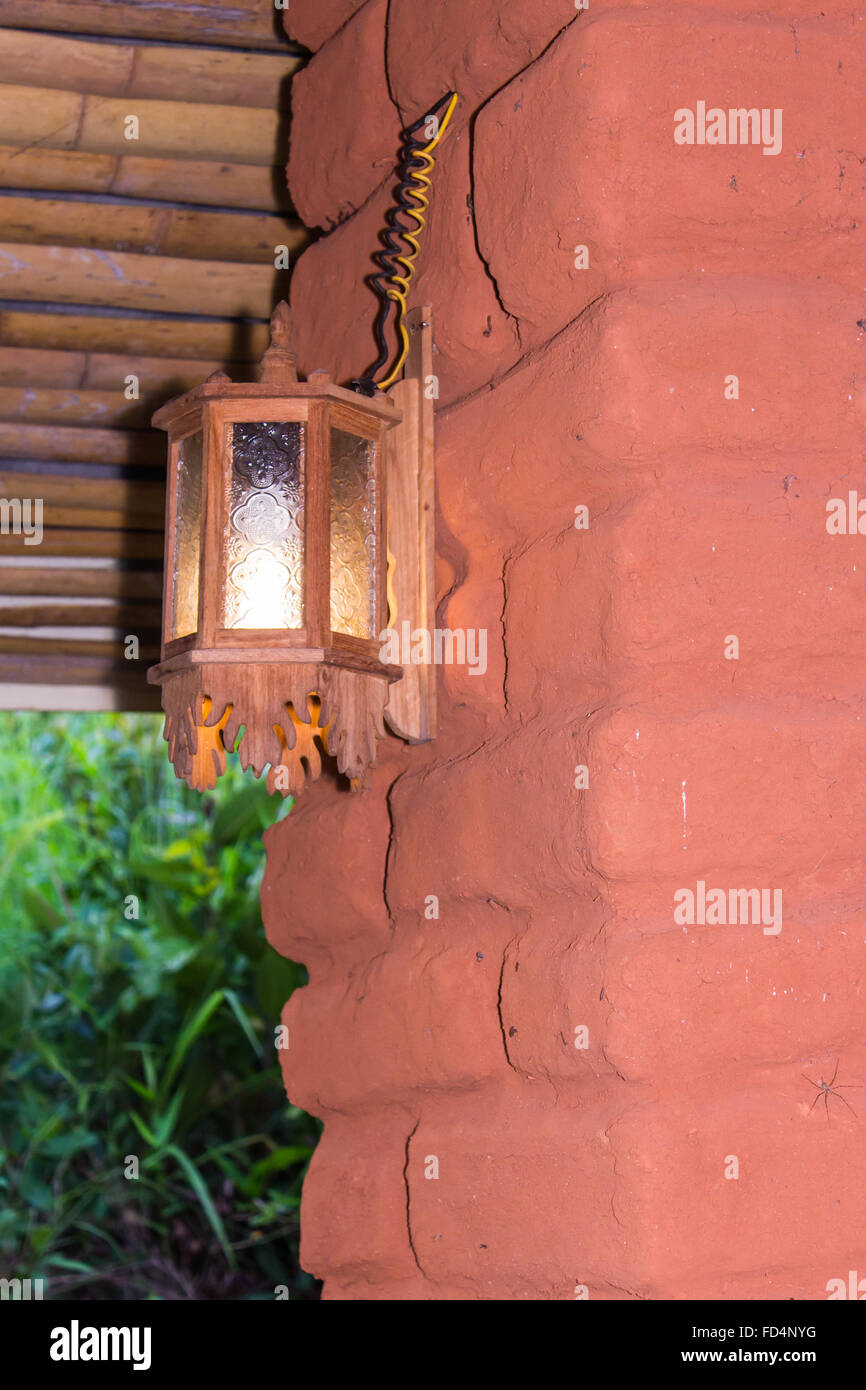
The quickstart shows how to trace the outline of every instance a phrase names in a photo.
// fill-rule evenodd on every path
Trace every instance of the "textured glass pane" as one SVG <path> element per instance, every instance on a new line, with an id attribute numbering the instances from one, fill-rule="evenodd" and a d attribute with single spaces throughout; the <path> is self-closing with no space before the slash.
<path id="1" fill-rule="evenodd" d="M 331 429 L 331 465 L 330 536 L 331 561 L 330 622 L 333 631 L 361 638 L 374 638 L 375 612 L 376 511 L 375 444 L 339 429 Z"/>
<path id="2" fill-rule="evenodd" d="M 227 578 L 224 600 L 223 625 L 228 628 L 296 629 L 303 626 L 303 516 L 304 426 L 296 422 L 260 423 L 236 423 L 232 429 L 232 465 L 228 485 L 229 530 L 225 541 Z"/>
<path id="3" fill-rule="evenodd" d="M 172 587 L 172 620 L 170 636 L 172 640 L 196 633 L 198 615 L 201 533 L 202 459 L 203 437 L 201 431 L 184 438 L 177 447 L 176 477 L 176 501 Z"/>

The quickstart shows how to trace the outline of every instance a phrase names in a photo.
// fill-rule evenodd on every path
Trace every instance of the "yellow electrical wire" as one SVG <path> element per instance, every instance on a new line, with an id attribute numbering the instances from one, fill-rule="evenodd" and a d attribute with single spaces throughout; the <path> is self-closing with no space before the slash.
<path id="1" fill-rule="evenodd" d="M 459 98 L 454 92 L 435 136 L 426 146 L 412 151 L 412 160 L 420 158 L 424 160 L 424 169 L 412 168 L 407 175 L 416 186 L 406 190 L 407 197 L 411 197 L 417 205 L 403 209 L 418 225 L 411 231 L 400 228 L 399 236 L 412 247 L 412 251 L 403 255 L 393 255 L 392 260 L 404 267 L 404 274 L 393 273 L 386 296 L 398 304 L 397 328 L 400 336 L 401 348 L 396 363 L 387 377 L 376 384 L 379 390 L 384 390 L 394 383 L 402 368 L 408 354 L 410 345 L 405 323 L 408 293 L 420 248 L 418 239 L 426 224 L 424 214 L 429 204 L 428 194 L 431 189 L 430 175 L 436 165 L 432 153 L 445 133 Z"/>

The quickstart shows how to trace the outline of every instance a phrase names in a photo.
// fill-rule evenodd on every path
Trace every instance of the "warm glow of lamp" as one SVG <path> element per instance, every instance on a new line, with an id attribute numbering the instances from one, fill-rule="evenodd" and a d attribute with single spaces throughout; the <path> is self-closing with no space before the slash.
<path id="1" fill-rule="evenodd" d="M 272 338 L 255 384 L 232 383 L 222 372 L 162 408 L 153 419 L 169 436 L 164 616 L 161 662 L 147 674 L 161 686 L 169 753 L 178 775 L 200 790 L 212 786 L 225 767 L 225 752 L 238 748 L 243 766 L 268 775 L 270 790 L 298 793 L 306 777 L 319 775 L 319 747 L 336 758 L 339 769 L 356 782 L 374 760 L 390 684 L 403 672 L 380 661 L 380 635 L 387 624 L 385 435 L 402 418 L 387 394 L 369 398 L 338 387 L 321 371 L 300 384 L 290 343 L 288 307 L 281 303 L 272 319 Z"/>

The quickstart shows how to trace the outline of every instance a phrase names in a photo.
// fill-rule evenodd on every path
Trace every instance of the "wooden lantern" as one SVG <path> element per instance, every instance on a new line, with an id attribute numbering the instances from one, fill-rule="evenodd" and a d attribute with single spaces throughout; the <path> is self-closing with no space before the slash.
<path id="1" fill-rule="evenodd" d="M 403 671 L 380 660 L 381 634 L 388 624 L 386 510 L 386 434 L 402 417 L 387 394 L 367 398 L 334 385 L 325 372 L 299 384 L 295 357 L 289 347 L 289 309 L 283 302 L 274 313 L 270 348 L 264 354 L 256 384 L 237 384 L 221 373 L 163 407 L 153 419 L 169 436 L 164 606 L 161 662 L 147 673 L 151 683 L 160 684 L 169 754 L 177 775 L 199 790 L 211 789 L 225 768 L 225 752 L 238 749 L 242 765 L 260 777 L 267 767 L 268 789 L 297 795 L 321 769 L 320 749 L 334 757 L 341 772 L 358 783 L 374 760 L 390 686 Z"/>

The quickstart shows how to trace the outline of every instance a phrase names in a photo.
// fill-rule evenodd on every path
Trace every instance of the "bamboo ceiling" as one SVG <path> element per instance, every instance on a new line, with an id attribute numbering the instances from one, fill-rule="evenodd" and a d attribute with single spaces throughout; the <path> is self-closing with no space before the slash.
<path id="1" fill-rule="evenodd" d="M 145 684 L 145 669 L 157 657 L 163 541 L 164 436 L 148 428 L 155 407 L 220 368 L 243 380 L 266 345 L 270 308 L 286 293 L 287 271 L 274 269 L 277 247 L 288 247 L 293 261 L 307 234 L 291 213 L 285 190 L 289 80 L 299 60 L 280 36 L 281 13 L 270 0 L 198 0 L 194 6 L 145 0 L 40 0 L 31 6 L 0 0 L 0 499 L 42 499 L 44 532 L 39 545 L 7 523 L 0 534 L 0 705 L 7 707 L 156 709 L 159 694 Z M 139 659 L 124 658 L 130 635 L 139 638 Z"/>

